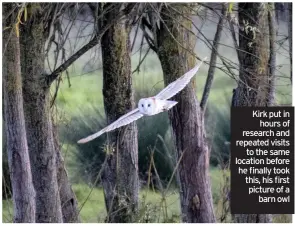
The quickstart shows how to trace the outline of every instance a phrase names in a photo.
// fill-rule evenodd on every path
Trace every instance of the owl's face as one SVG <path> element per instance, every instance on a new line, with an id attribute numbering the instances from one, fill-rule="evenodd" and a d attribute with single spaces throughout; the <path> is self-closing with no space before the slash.
<path id="1" fill-rule="evenodd" d="M 144 98 L 139 100 L 138 105 L 139 110 L 142 114 L 149 115 L 153 115 L 154 113 L 154 108 L 155 108 L 154 104 L 154 100 L 153 100 L 150 98 Z"/>

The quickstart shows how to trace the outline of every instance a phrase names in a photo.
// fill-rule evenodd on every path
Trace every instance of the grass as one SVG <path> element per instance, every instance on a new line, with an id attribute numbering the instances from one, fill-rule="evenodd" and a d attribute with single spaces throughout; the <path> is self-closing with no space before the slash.
<path id="1" fill-rule="evenodd" d="M 177 190 L 170 190 L 165 198 L 166 199 L 167 211 L 168 215 L 164 220 L 163 207 L 161 211 L 161 201 L 163 198 L 159 192 L 153 191 L 149 189 L 144 188 L 140 190 L 140 209 L 144 211 L 144 214 L 150 213 L 151 221 L 156 222 L 162 222 L 165 220 L 171 220 L 179 222 L 180 210 L 179 195 Z M 87 223 L 104 222 L 104 218 L 106 217 L 106 213 L 103 192 L 102 188 L 94 188 L 90 196 L 85 203 L 80 213 L 81 219 L 83 223 Z M 210 173 L 212 186 L 213 196 L 215 200 L 218 200 L 220 186 L 222 183 L 222 172 L 216 168 L 211 168 Z M 88 185 L 84 184 L 74 184 L 73 189 L 76 195 L 80 207 L 87 197 L 91 189 Z M 2 217 L 4 223 L 12 222 L 13 213 L 11 200 L 3 200 L 3 206 Z"/>
<path id="2" fill-rule="evenodd" d="M 160 193 L 149 189 L 144 188 L 140 190 L 140 209 L 142 217 L 141 218 L 141 222 L 145 222 L 149 216 L 149 222 L 180 222 L 180 207 L 179 194 L 177 190 L 170 190 L 165 198 L 166 203 L 166 207 L 163 208 L 163 198 Z M 92 188 L 85 184 L 74 184 L 73 189 L 76 195 L 80 208 L 85 199 L 86 201 L 81 210 L 80 215 L 82 223 L 96 223 L 98 222 L 103 223 L 106 216 L 106 212 L 104 200 L 103 191 L 101 188 L 94 188 L 88 199 L 86 199 Z M 211 168 L 210 171 L 211 183 L 214 207 L 217 220 L 219 221 L 222 214 L 221 195 L 221 190 L 224 184 L 224 175 L 229 175 L 229 172 L 224 172 L 217 168 Z M 12 206 L 12 200 L 3 200 L 3 207 L 2 215 L 3 223 L 7 223 L 12 222 L 13 211 Z M 277 223 L 287 223 L 292 222 L 292 215 L 281 214 L 279 215 L 273 215 L 273 221 Z M 225 222 L 230 222 L 231 218 L 229 212 Z M 165 213 L 167 210 L 167 217 Z"/>

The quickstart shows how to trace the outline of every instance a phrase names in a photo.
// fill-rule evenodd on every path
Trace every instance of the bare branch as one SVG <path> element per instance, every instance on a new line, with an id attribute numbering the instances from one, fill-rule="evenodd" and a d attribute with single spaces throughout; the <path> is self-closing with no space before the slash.
<path id="1" fill-rule="evenodd" d="M 269 7 L 268 14 L 269 34 L 269 49 L 270 47 L 269 54 L 269 62 L 268 66 L 269 70 L 269 96 L 267 101 L 267 105 L 271 107 L 274 103 L 275 95 L 275 81 L 276 77 L 275 77 L 276 57 L 275 47 L 276 33 L 276 20 L 274 15 L 272 15 L 272 12 L 274 12 L 274 3 L 268 3 Z"/>
<path id="2" fill-rule="evenodd" d="M 61 80 L 62 80 L 60 76 L 57 81 L 56 88 L 53 96 L 51 101 L 50 108 L 52 108 L 55 102 L 58 92 L 60 85 Z"/>
<path id="3" fill-rule="evenodd" d="M 143 57 L 140 61 L 138 65 L 134 71 L 131 73 L 133 74 L 138 71 L 139 73 L 140 71 L 140 67 L 143 62 L 147 56 L 151 48 L 148 48 L 148 49 Z"/>
<path id="4" fill-rule="evenodd" d="M 133 41 L 131 47 L 131 51 L 132 53 L 135 45 L 135 42 L 137 38 L 138 32 L 140 26 L 139 22 L 136 27 L 136 29 Z"/>
<path id="5" fill-rule="evenodd" d="M 182 13 L 175 9 L 176 8 L 171 7 L 171 9 L 183 16 L 183 17 L 193 23 L 191 24 L 196 28 L 200 35 L 204 37 L 204 40 L 207 42 L 203 42 L 208 46 L 209 49 L 211 46 L 210 41 L 200 30 L 195 24 L 192 19 L 187 16 L 182 14 Z M 230 67 L 223 57 L 217 52 L 215 53 L 217 54 L 228 71 L 227 75 L 231 75 L 231 77 L 235 79 L 235 75 L 232 71 Z M 173 39 L 176 41 L 178 45 L 188 51 L 198 59 L 201 60 L 198 56 L 197 58 L 196 54 L 182 46 L 175 38 L 173 35 L 174 34 L 171 34 Z M 171 15 L 167 14 L 165 15 L 169 16 Z M 174 22 L 178 22 L 177 20 Z M 170 17 L 173 19 L 175 18 Z M 165 26 L 167 25 L 165 24 L 164 24 Z"/>
<path id="6" fill-rule="evenodd" d="M 134 6 L 134 4 L 128 4 L 128 6 L 118 14 L 119 15 L 112 20 L 112 21 L 107 24 L 95 34 L 94 38 L 91 40 L 85 45 L 75 53 L 66 61 L 51 73 L 50 75 L 46 76 L 46 85 L 50 86 L 53 81 L 58 77 L 58 75 L 64 71 L 73 63 L 80 57 L 89 50 L 98 44 L 100 41 L 105 32 L 123 16 L 130 12 L 133 9 L 130 5 Z"/>
<path id="7" fill-rule="evenodd" d="M 225 21 L 226 8 L 224 3 L 223 5 L 222 12 L 222 16 L 220 17 L 213 43 L 211 55 L 210 64 L 208 72 L 208 74 L 205 86 L 203 93 L 202 99 L 200 105 L 201 109 L 202 107 L 203 112 L 205 112 L 206 106 L 208 99 L 211 87 L 213 82 L 216 65 L 217 56 L 219 44 L 221 37 L 223 25 Z"/>
<path id="8" fill-rule="evenodd" d="M 157 39 L 158 33 L 159 35 L 160 27 L 158 25 L 158 15 L 160 14 L 163 4 L 164 3 L 154 3 L 156 4 L 150 3 L 149 5 L 152 10 L 148 11 L 148 16 L 151 24 L 151 28 L 150 30 L 152 31 L 154 39 L 154 44 L 156 48 L 157 50 L 158 48 Z"/>
<path id="9" fill-rule="evenodd" d="M 142 17 L 141 24 L 141 28 L 143 32 L 143 36 L 144 36 L 150 48 L 155 52 L 157 52 L 157 48 L 155 47 L 153 38 L 148 34 L 145 28 L 147 27 L 150 31 L 152 28 L 152 27 L 149 23 L 145 17 Z"/>
<path id="10" fill-rule="evenodd" d="M 231 20 L 230 16 L 228 16 L 228 23 L 230 28 L 230 32 L 231 32 L 234 44 L 237 54 L 239 62 L 240 62 L 240 55 L 239 48 L 235 32 L 235 29 L 232 21 Z"/>
<path id="11" fill-rule="evenodd" d="M 142 22 L 141 20 L 142 24 L 143 25 L 149 29 L 151 32 L 152 30 L 152 26 L 148 21 L 146 18 L 147 17 L 142 17 Z"/>

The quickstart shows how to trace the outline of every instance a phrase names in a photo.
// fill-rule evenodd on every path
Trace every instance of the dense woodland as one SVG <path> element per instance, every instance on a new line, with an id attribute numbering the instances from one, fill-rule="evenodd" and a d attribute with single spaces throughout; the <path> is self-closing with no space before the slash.
<path id="1" fill-rule="evenodd" d="M 90 222 L 183 222 L 194 223 L 232 222 L 245 223 L 290 222 L 290 215 L 231 215 L 229 208 L 230 202 L 229 162 L 230 156 L 230 106 L 268 106 L 291 105 L 292 69 L 292 3 L 102 3 L 6 3 L 2 4 L 3 132 L 2 176 L 3 222 L 49 223 Z M 137 106 L 137 101 L 142 97 L 152 96 L 191 69 L 207 55 L 207 60 L 190 84 L 173 98 L 179 103 L 167 112 L 130 124 L 83 145 L 77 144 L 78 140 L 100 130 Z M 94 217 L 90 219 L 90 211 Z"/>

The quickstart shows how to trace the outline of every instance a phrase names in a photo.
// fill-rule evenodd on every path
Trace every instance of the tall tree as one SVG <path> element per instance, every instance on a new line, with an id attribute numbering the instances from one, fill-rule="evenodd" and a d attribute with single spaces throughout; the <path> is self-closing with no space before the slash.
<path id="1" fill-rule="evenodd" d="M 124 127 L 117 131 L 112 132 L 108 134 L 108 143 L 113 151 L 106 155 L 107 161 L 101 178 L 104 190 L 106 205 L 108 216 L 107 222 L 133 222 L 138 206 L 139 181 L 138 174 L 138 154 L 137 127 L 135 122 Z M 107 122 L 111 123 L 126 113 L 135 108 L 131 72 L 131 58 L 130 35 L 131 25 L 128 18 L 113 25 L 106 31 L 101 40 L 103 67 L 103 92 L 105 112 L 107 117 Z M 122 4 L 113 4 L 110 3 L 103 6 L 111 8 L 104 16 L 101 22 L 102 26 L 121 12 Z M 122 3 L 126 6 L 129 5 Z"/>
<path id="2" fill-rule="evenodd" d="M 239 29 L 239 40 L 240 70 L 238 87 L 235 90 L 233 98 L 233 106 L 265 106 L 273 104 L 269 102 L 269 64 L 269 46 L 268 23 L 266 8 L 266 3 L 238 3 L 239 22 L 240 26 L 245 29 Z M 271 222 L 272 218 L 271 215 L 265 214 L 237 214 L 233 216 L 234 221 L 238 223 L 264 223 Z"/>
<path id="3" fill-rule="evenodd" d="M 25 121 L 23 109 L 22 82 L 21 78 L 20 55 L 20 48 L 19 39 L 17 35 L 17 30 L 14 29 L 18 12 L 17 4 L 13 3 L 5 3 L 3 6 L 3 49 L 4 53 L 3 58 L 3 76 L 4 98 L 4 116 L 5 122 L 7 147 L 10 175 L 12 187 L 14 214 L 14 223 L 35 223 L 35 213 L 36 209 L 35 202 L 35 193 L 33 185 L 28 148 L 26 136 Z"/>
<path id="4" fill-rule="evenodd" d="M 21 47 L 22 53 L 21 58 L 22 62 L 24 94 L 26 125 L 28 132 L 28 142 L 30 153 L 30 157 L 33 163 L 33 180 L 36 187 L 36 191 L 37 195 L 36 200 L 37 207 L 36 218 L 36 222 L 80 222 L 77 200 L 73 191 L 66 172 L 63 159 L 60 150 L 57 131 L 53 122 L 50 107 L 50 87 L 53 81 L 76 60 L 99 41 L 99 39 L 85 46 L 70 57 L 66 63 L 61 65 L 50 75 L 44 74 L 45 68 L 44 59 L 45 61 L 45 43 L 48 38 L 50 29 L 58 23 L 58 16 L 63 15 L 66 9 L 70 7 L 72 3 L 61 3 L 57 4 L 47 3 L 30 3 L 26 6 L 28 13 L 28 20 L 21 28 Z"/>
<path id="5" fill-rule="evenodd" d="M 275 48 L 277 29 L 277 24 L 275 18 L 275 8 L 274 3 L 268 3 L 267 8 L 268 8 L 267 12 L 269 33 L 267 36 L 269 40 L 269 58 L 268 67 L 269 87 L 269 92 L 267 100 L 267 105 L 270 106 L 274 104 L 275 102 L 275 98 L 276 78 L 275 74 L 276 64 L 276 52 Z"/>
<path id="6" fill-rule="evenodd" d="M 200 104 L 197 99 L 195 90 L 191 82 L 187 87 L 172 99 L 179 103 L 169 111 L 169 116 L 173 131 L 179 162 L 178 171 L 180 186 L 180 197 L 182 217 L 182 221 L 191 223 L 202 222 L 210 223 L 215 221 L 210 180 L 209 175 L 209 152 L 205 133 L 203 113 L 200 107 Z M 192 22 L 191 17 L 194 4 L 169 4 L 162 7 L 160 14 L 160 28 L 156 23 L 148 25 L 152 30 L 156 30 L 156 38 L 154 41 L 154 48 L 157 53 L 161 63 L 164 75 L 164 82 L 166 86 L 177 79 L 195 65 L 195 56 L 190 53 L 194 51 L 194 46 L 196 42 L 195 37 L 192 31 Z"/>
<path id="7" fill-rule="evenodd" d="M 37 194 L 36 201 L 37 208 L 36 217 L 37 222 L 79 222 L 78 214 L 76 198 L 70 186 L 64 166 L 59 150 L 59 145 L 54 142 L 55 132 L 50 109 L 50 88 L 52 83 L 73 63 L 86 52 L 99 43 L 104 33 L 109 27 L 121 19 L 123 13 L 120 13 L 102 27 L 99 31 L 95 31 L 93 38 L 79 49 L 61 64 L 52 70 L 54 71 L 49 75 L 45 74 L 45 45 L 51 30 L 60 32 L 60 16 L 64 14 L 66 10 L 71 8 L 71 12 L 83 5 L 68 3 L 29 3 L 26 5 L 28 14 L 28 21 L 21 28 L 21 66 L 24 73 L 23 79 L 25 111 L 26 124 L 29 150 L 32 165 L 33 179 Z M 59 46 L 58 51 L 62 48 L 64 43 L 58 43 L 55 39 L 48 42 L 52 41 Z"/>
<path id="8" fill-rule="evenodd" d="M 269 70 L 268 66 L 269 60 L 269 45 L 268 24 L 266 7 L 264 3 L 238 3 L 239 23 L 241 28 L 239 31 L 239 40 L 240 70 L 238 87 L 236 91 L 237 99 L 237 106 L 266 106 L 269 94 Z"/>
<path id="9" fill-rule="evenodd" d="M 62 217 L 61 203 L 60 198 L 57 179 L 57 174 L 56 155 L 54 147 L 54 142 L 51 117 L 50 112 L 50 87 L 46 82 L 44 75 L 45 49 L 45 44 L 48 34 L 45 29 L 46 23 L 42 14 L 45 6 L 50 6 L 43 3 L 32 3 L 27 6 L 29 13 L 27 23 L 22 26 L 20 38 L 21 44 L 21 63 L 23 79 L 24 110 L 25 114 L 28 144 L 29 148 L 34 186 L 36 190 L 36 222 L 41 223 L 63 222 Z"/>

